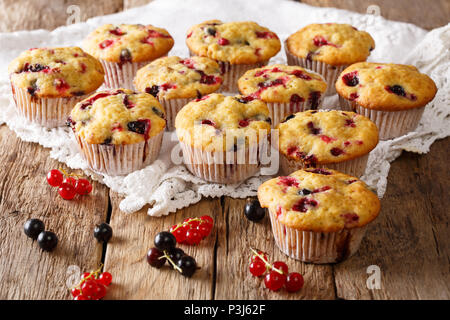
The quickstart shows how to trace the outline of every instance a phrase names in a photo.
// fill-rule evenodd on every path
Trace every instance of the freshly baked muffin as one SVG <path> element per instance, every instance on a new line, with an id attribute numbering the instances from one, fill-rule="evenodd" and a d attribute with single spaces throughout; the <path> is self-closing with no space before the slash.
<path id="1" fill-rule="evenodd" d="M 11 62 L 8 68 L 14 100 L 20 114 L 30 121 L 49 128 L 63 126 L 74 105 L 102 85 L 104 78 L 104 72 L 102 66 L 95 58 L 76 47 L 65 47 L 63 48 L 34 48 L 23 52 Z"/>
<path id="2" fill-rule="evenodd" d="M 326 23 L 324 24 L 312 24 L 305 27 L 288 37 L 285 43 L 285 47 L 288 63 L 290 65 L 298 65 L 315 71 L 323 75 L 327 82 L 328 86 L 327 95 L 335 94 L 335 89 L 334 85 L 339 74 L 348 66 L 357 62 L 365 61 L 375 47 L 374 39 L 367 32 L 358 30 L 354 27 L 347 24 Z"/>
<path id="3" fill-rule="evenodd" d="M 280 250 L 293 258 L 306 262 L 321 263 L 332 263 L 342 261 L 356 252 L 365 233 L 367 225 L 378 216 L 380 209 L 380 202 L 376 195 L 361 181 L 353 177 L 334 170 L 315 168 L 296 171 L 288 176 L 281 176 L 267 181 L 258 188 L 258 198 L 262 207 L 268 208 L 275 241 Z"/>
<path id="4" fill-rule="evenodd" d="M 359 177 L 363 175 L 366 168 L 369 152 L 375 148 L 378 142 L 378 130 L 375 124 L 367 118 L 356 113 L 332 110 L 333 111 L 310 111 L 300 112 L 287 117 L 284 121 L 277 126 L 279 133 L 279 150 L 281 157 L 280 161 L 283 174 L 289 174 L 299 169 L 311 167 L 324 167 L 338 170 L 347 174 Z"/>
<path id="5" fill-rule="evenodd" d="M 405 134 L 415 129 L 419 123 L 426 105 L 433 99 L 437 91 L 434 81 L 426 75 L 419 72 L 416 67 L 408 65 L 373 63 L 364 62 L 351 65 L 341 73 L 336 84 L 336 89 L 339 95 L 342 110 L 352 110 L 369 118 L 376 123 L 380 132 L 380 139 L 385 140 L 394 138 Z"/>
<path id="6" fill-rule="evenodd" d="M 269 109 L 272 120 L 272 126 L 274 127 L 287 116 L 294 113 L 311 109 L 316 110 L 321 104 L 322 98 L 327 86 L 322 76 L 315 72 L 296 66 L 277 65 L 279 64 L 255 69 L 249 70 L 239 79 L 238 84 L 239 90 L 241 94 L 249 98 L 260 99 L 266 103 Z"/>
<path id="7" fill-rule="evenodd" d="M 164 107 L 166 111 L 167 121 L 167 125 L 166 129 L 170 131 L 174 129 L 175 116 L 182 107 L 192 100 L 214 92 L 218 90 L 223 80 L 221 75 L 220 68 L 216 61 L 205 57 L 194 57 L 183 59 L 176 56 L 170 56 L 157 59 L 144 67 L 138 70 L 134 83 L 138 91 L 149 93 L 156 97 Z"/>
<path id="8" fill-rule="evenodd" d="M 250 69 L 256 68 L 267 64 L 270 58 L 274 56 L 279 52 L 281 45 L 279 38 L 275 33 L 266 28 L 261 26 L 254 22 L 234 22 L 224 23 L 219 20 L 210 20 L 194 26 L 189 29 L 187 35 L 186 43 L 192 55 L 208 57 L 218 61 L 224 76 L 224 83 L 221 91 L 238 92 L 237 83 L 240 76 Z"/>
<path id="9" fill-rule="evenodd" d="M 262 144 L 268 145 L 268 136 L 270 132 L 270 121 L 268 108 L 261 100 L 245 101 L 239 96 L 233 97 L 214 93 L 190 102 L 178 112 L 175 122 L 176 131 L 183 153 L 184 162 L 189 170 L 195 175 L 205 180 L 217 183 L 238 183 L 255 174 L 260 168 L 260 155 L 258 147 Z"/>
<path id="10" fill-rule="evenodd" d="M 71 126 L 81 152 L 93 170 L 110 175 L 124 175 L 143 168 L 151 163 L 157 158 L 161 146 L 165 123 L 164 109 L 154 97 L 146 93 L 136 93 L 127 89 L 117 89 L 108 91 L 101 91 L 78 103 L 72 111 L 66 125 Z"/>
<path id="11" fill-rule="evenodd" d="M 106 72 L 105 86 L 108 88 L 121 88 L 134 89 L 133 84 L 133 79 L 138 69 L 155 59 L 166 55 L 174 45 L 174 41 L 170 34 L 164 29 L 150 25 L 132 24 L 121 24 L 117 25 L 107 24 L 98 28 L 89 34 L 83 43 L 84 49 L 95 57 L 100 60 Z"/>

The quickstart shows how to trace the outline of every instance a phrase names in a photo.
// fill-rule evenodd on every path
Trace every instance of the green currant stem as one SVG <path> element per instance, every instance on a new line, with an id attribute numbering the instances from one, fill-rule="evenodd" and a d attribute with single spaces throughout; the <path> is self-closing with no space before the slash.
<path id="1" fill-rule="evenodd" d="M 284 274 L 284 272 L 282 270 L 275 268 L 260 254 L 253 248 L 250 248 L 252 252 L 264 262 L 267 268 L 269 268 L 269 270 L 273 270 L 279 273 L 280 274 Z"/>
<path id="2" fill-rule="evenodd" d="M 178 229 L 183 226 L 188 225 L 190 222 L 195 221 L 199 221 L 200 223 L 204 223 L 205 221 L 199 218 L 190 218 L 189 220 L 178 225 L 177 226 L 176 228 L 172 230 L 172 232 L 176 231 Z"/>
<path id="3" fill-rule="evenodd" d="M 181 268 L 177 266 L 169 256 L 168 257 L 167 251 L 163 251 L 164 255 L 158 258 L 159 259 L 166 258 L 175 270 L 176 270 L 181 273 L 182 273 L 182 272 Z"/>
<path id="4" fill-rule="evenodd" d="M 72 287 L 72 289 L 75 288 L 79 289 L 81 294 L 82 294 L 81 285 L 86 281 L 92 278 L 95 279 L 99 276 L 98 275 L 101 271 L 103 267 L 103 263 L 101 263 L 98 269 L 90 272 L 90 274 L 85 278 L 81 279 L 81 280 L 76 286 Z"/>

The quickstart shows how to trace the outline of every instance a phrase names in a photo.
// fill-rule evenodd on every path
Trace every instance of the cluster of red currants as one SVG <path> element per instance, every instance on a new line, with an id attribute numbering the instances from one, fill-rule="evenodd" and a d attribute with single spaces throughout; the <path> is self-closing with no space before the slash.
<path id="1" fill-rule="evenodd" d="M 111 284 L 112 280 L 112 275 L 107 272 L 101 272 L 101 266 L 98 270 L 90 272 L 83 273 L 81 280 L 76 286 L 71 289 L 71 293 L 75 301 L 76 300 L 100 300 L 105 296 L 107 291 L 107 287 Z"/>
<path id="2" fill-rule="evenodd" d="M 62 198 L 66 200 L 70 200 L 74 198 L 77 194 L 81 195 L 85 195 L 89 194 L 92 190 L 92 186 L 90 182 L 86 179 L 82 178 L 78 178 L 75 174 L 68 174 L 62 170 L 53 169 L 48 172 L 47 177 L 47 183 L 53 187 L 58 187 L 58 192 Z"/>
<path id="3" fill-rule="evenodd" d="M 259 250 L 251 249 L 253 253 L 249 268 L 251 275 L 259 277 L 265 274 L 264 283 L 266 288 L 272 291 L 277 291 L 284 286 L 289 293 L 300 291 L 304 284 L 303 276 L 300 273 L 294 272 L 289 273 L 287 265 L 281 261 L 277 261 L 272 264 L 268 262 L 267 254 Z"/>
<path id="4" fill-rule="evenodd" d="M 184 220 L 181 224 L 174 225 L 170 228 L 170 232 L 174 235 L 177 242 L 181 244 L 195 245 L 199 244 L 202 239 L 209 235 L 213 227 L 214 221 L 209 215 L 205 215 L 199 218 L 188 218 Z"/>

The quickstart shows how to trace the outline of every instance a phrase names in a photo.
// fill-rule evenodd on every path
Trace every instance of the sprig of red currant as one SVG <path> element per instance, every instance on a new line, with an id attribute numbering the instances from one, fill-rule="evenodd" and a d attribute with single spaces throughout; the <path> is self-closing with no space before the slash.
<path id="1" fill-rule="evenodd" d="M 74 300 L 100 300 L 105 296 L 107 291 L 107 287 L 111 284 L 112 280 L 112 275 L 107 272 L 101 272 L 103 265 L 101 265 L 97 270 L 83 273 L 83 274 L 79 283 L 70 290 Z"/>
<path id="2" fill-rule="evenodd" d="M 188 218 L 184 220 L 181 224 L 173 225 L 169 231 L 175 236 L 177 243 L 184 244 L 192 245 L 196 245 L 200 243 L 200 241 L 209 235 L 213 227 L 214 223 L 213 219 L 209 215 L 205 215 L 199 218 Z"/>
<path id="3" fill-rule="evenodd" d="M 62 198 L 66 200 L 70 200 L 74 198 L 77 194 L 81 195 L 85 195 L 89 194 L 92 190 L 92 186 L 90 182 L 86 179 L 82 178 L 78 175 L 74 173 L 68 173 L 60 168 L 59 170 L 55 169 L 51 170 L 47 173 L 47 183 L 53 187 L 58 187 L 58 192 Z"/>
<path id="4" fill-rule="evenodd" d="M 272 291 L 279 291 L 284 285 L 288 292 L 297 292 L 303 287 L 304 281 L 303 276 L 299 273 L 295 272 L 289 273 L 288 267 L 283 261 L 275 261 L 272 265 L 268 261 L 267 254 L 263 251 L 252 248 L 249 249 L 253 252 L 249 268 L 251 275 L 259 277 L 265 274 L 264 283 L 267 288 Z"/>

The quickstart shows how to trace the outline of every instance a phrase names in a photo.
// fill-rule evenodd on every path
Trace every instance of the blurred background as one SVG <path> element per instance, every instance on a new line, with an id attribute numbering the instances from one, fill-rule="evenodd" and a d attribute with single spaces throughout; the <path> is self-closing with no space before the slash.
<path id="1" fill-rule="evenodd" d="M 68 19 L 76 10 L 80 11 L 80 22 L 95 16 L 104 15 L 118 12 L 148 3 L 153 0 L 54 0 L 50 1 L 42 0 L 0 0 L 0 32 L 6 32 L 44 28 L 51 30 L 57 27 L 68 23 Z M 362 13 L 380 14 L 387 19 L 412 23 L 429 30 L 449 23 L 450 11 L 450 0 L 329 0 L 303 0 L 299 2 L 316 6 L 327 7 L 334 7 Z M 246 1 L 259 1 L 257 0 L 242 0 Z"/>

